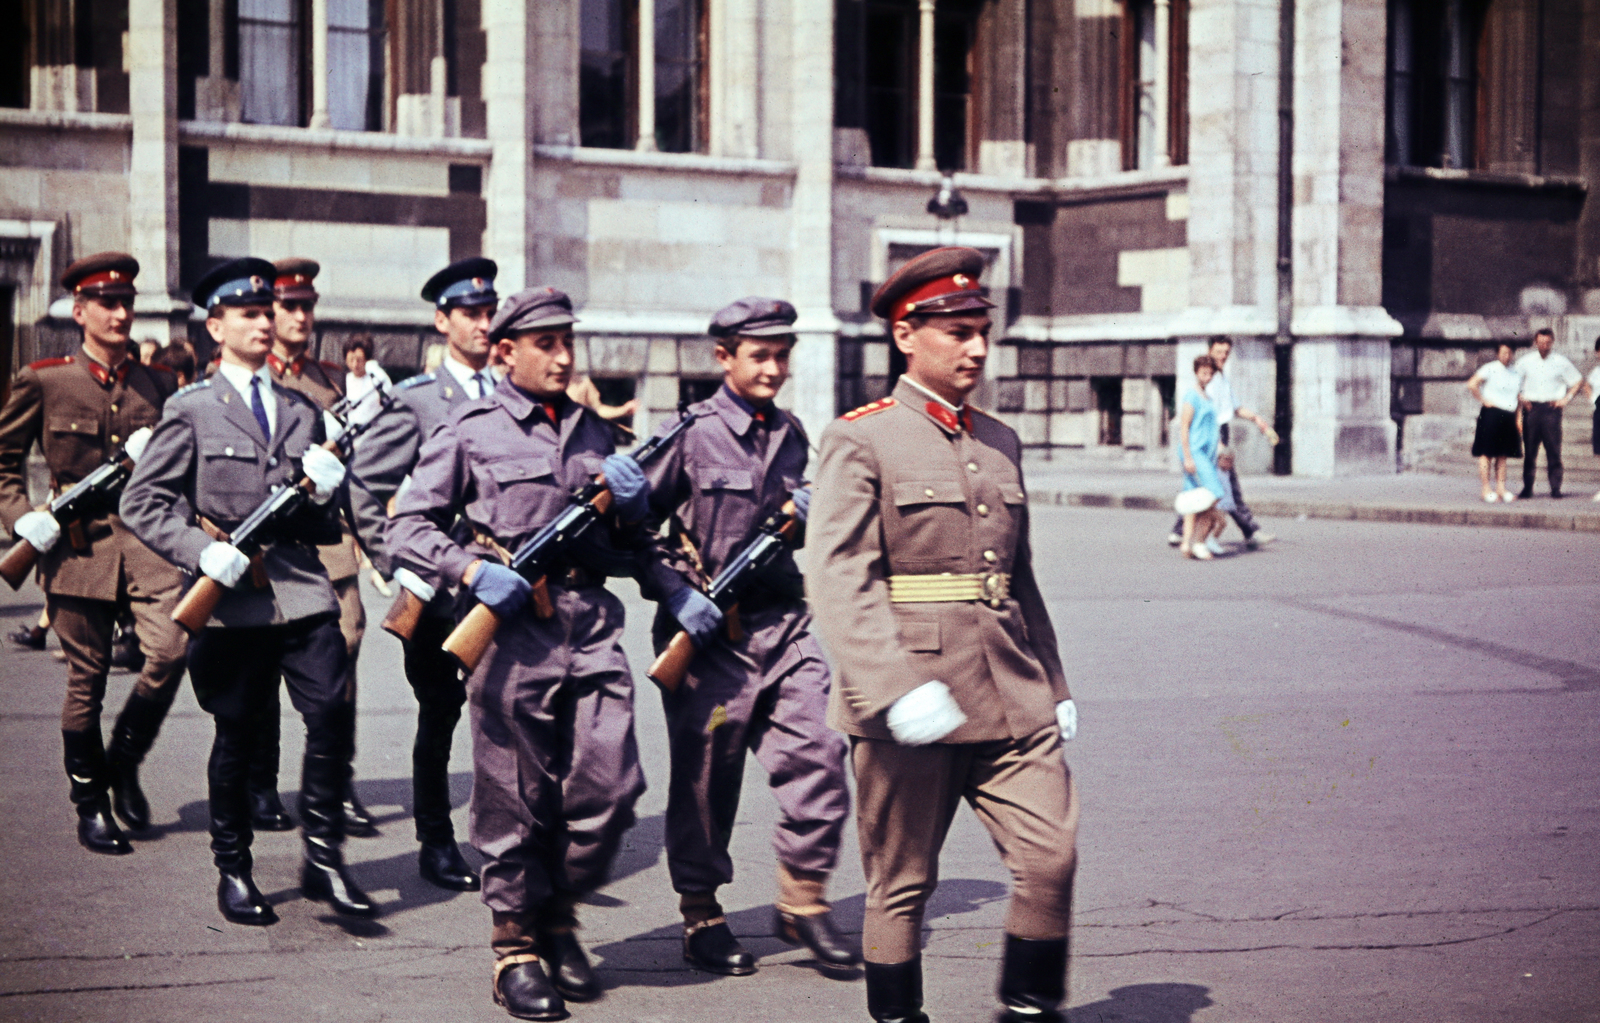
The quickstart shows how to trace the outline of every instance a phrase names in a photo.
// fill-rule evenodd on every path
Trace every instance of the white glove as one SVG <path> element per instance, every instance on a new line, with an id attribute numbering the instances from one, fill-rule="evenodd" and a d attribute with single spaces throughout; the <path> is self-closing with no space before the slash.
<path id="1" fill-rule="evenodd" d="M 46 511 L 31 511 L 18 518 L 13 527 L 14 535 L 26 540 L 40 553 L 47 553 L 59 541 L 61 534 L 60 524 Z"/>
<path id="2" fill-rule="evenodd" d="M 324 427 L 327 438 L 331 439 L 339 436 L 345 428 L 345 424 L 342 422 L 329 411 L 324 410 L 322 414 L 323 418 Z"/>
<path id="3" fill-rule="evenodd" d="M 124 443 L 124 450 L 128 457 L 135 462 L 142 456 L 153 434 L 151 427 L 141 427 L 130 435 Z"/>
<path id="4" fill-rule="evenodd" d="M 230 544 L 220 541 L 214 541 L 202 551 L 199 560 L 199 567 L 202 573 L 211 578 L 225 587 L 232 588 L 242 579 L 250 564 L 249 559 L 239 550 Z"/>
<path id="5" fill-rule="evenodd" d="M 430 602 L 436 594 L 436 588 L 427 583 L 409 569 L 401 567 L 395 570 L 394 581 L 417 597 L 424 603 Z"/>
<path id="6" fill-rule="evenodd" d="M 1078 722 L 1078 716 L 1074 702 L 1070 698 L 1060 702 L 1056 706 L 1056 714 L 1062 737 L 1063 742 L 1071 742 L 1076 734 Z"/>
<path id="7" fill-rule="evenodd" d="M 894 739 L 902 744 L 916 746 L 936 742 L 960 727 L 967 719 L 954 700 L 945 684 L 935 679 L 918 687 L 900 698 L 888 709 L 887 722 Z"/>
<path id="8" fill-rule="evenodd" d="M 345 479 L 346 467 L 336 456 L 320 446 L 315 446 L 308 449 L 302 459 L 302 469 L 315 485 L 315 492 L 312 498 L 318 503 L 327 503 Z"/>

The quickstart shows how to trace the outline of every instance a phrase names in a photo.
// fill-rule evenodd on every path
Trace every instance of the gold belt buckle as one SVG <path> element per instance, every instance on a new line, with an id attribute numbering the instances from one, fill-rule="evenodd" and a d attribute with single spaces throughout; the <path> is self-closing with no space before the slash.
<path id="1" fill-rule="evenodd" d="M 1009 595 L 1009 577 L 1006 573 L 994 572 L 986 572 L 981 579 L 982 598 L 994 609 L 999 609 Z"/>

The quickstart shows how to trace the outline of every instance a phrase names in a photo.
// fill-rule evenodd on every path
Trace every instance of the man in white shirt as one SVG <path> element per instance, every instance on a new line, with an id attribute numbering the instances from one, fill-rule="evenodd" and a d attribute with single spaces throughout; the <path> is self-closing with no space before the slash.
<path id="1" fill-rule="evenodd" d="M 1538 450 L 1542 443 L 1545 448 L 1552 499 L 1560 499 L 1563 474 L 1561 455 L 1563 410 L 1582 385 L 1582 377 L 1568 358 L 1552 351 L 1554 337 L 1552 329 L 1544 328 L 1535 333 L 1535 348 L 1521 357 L 1515 366 L 1524 375 L 1520 397 L 1523 414 L 1524 461 L 1522 499 L 1532 498 Z"/>
<path id="2" fill-rule="evenodd" d="M 1237 417 L 1254 423 L 1264 436 L 1270 436 L 1270 427 L 1263 417 L 1236 403 L 1224 367 L 1231 353 L 1232 342 L 1227 336 L 1217 335 L 1210 339 L 1209 354 L 1218 367 L 1204 393 L 1214 406 L 1220 428 L 1220 443 L 1226 448 L 1230 439 L 1230 421 Z M 1247 547 L 1252 550 L 1274 541 L 1276 537 L 1261 530 L 1244 500 L 1231 454 L 1226 458 L 1226 470 L 1235 506 L 1231 514 L 1244 535 Z M 1169 533 L 1168 544 L 1177 547 L 1182 542 L 1182 519 L 1181 515 Z M 1216 539 L 1212 537 L 1206 541 L 1213 554 L 1225 553 Z"/>

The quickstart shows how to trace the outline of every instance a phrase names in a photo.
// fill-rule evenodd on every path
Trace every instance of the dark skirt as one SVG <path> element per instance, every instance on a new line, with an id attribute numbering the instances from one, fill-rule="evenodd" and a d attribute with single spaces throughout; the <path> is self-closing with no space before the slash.
<path id="1" fill-rule="evenodd" d="M 1600 455 L 1600 399 L 1597 399 L 1597 403 L 1593 421 L 1592 444 L 1594 454 Z"/>
<path id="2" fill-rule="evenodd" d="M 1516 424 L 1516 413 L 1485 406 L 1480 410 L 1471 452 L 1474 457 L 1506 458 L 1521 457 L 1523 453 L 1520 434 Z"/>

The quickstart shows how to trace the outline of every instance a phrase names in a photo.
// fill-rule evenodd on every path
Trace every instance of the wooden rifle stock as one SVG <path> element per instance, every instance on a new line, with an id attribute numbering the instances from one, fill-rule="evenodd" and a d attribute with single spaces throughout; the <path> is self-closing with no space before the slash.
<path id="1" fill-rule="evenodd" d="M 500 617 L 485 604 L 476 604 L 443 642 L 442 649 L 454 657 L 468 673 L 474 670 L 494 638 L 501 621 Z"/>
<path id="2" fill-rule="evenodd" d="M 220 583 L 208 576 L 202 574 L 195 582 L 173 610 L 171 618 L 191 634 L 198 634 L 207 624 L 226 590 Z"/>
<path id="3" fill-rule="evenodd" d="M 650 680 L 668 693 L 675 693 L 681 686 L 696 650 L 687 631 L 680 631 L 672 637 L 667 646 L 652 664 L 647 673 Z"/>
<path id="4" fill-rule="evenodd" d="M 16 542 L 0 560 L 0 575 L 14 590 L 19 589 L 30 573 L 38 560 L 38 552 L 29 541 L 22 539 Z"/>
<path id="5" fill-rule="evenodd" d="M 73 550 L 81 552 L 87 550 L 89 546 L 83 523 L 80 519 L 75 519 L 67 524 L 65 531 L 66 537 Z"/>
<path id="6" fill-rule="evenodd" d="M 408 589 L 401 585 L 400 593 L 382 622 L 382 628 L 403 641 L 411 641 L 425 608 L 423 601 Z"/>

